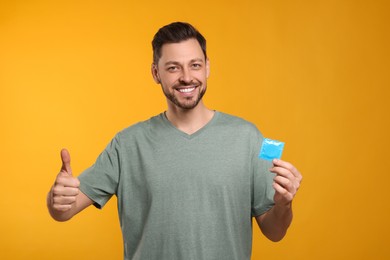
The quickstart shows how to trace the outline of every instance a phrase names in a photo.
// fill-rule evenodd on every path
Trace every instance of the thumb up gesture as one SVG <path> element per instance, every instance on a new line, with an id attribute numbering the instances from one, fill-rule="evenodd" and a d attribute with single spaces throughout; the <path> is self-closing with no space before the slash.
<path id="1" fill-rule="evenodd" d="M 69 152 L 64 148 L 61 152 L 62 167 L 56 178 L 53 186 L 50 193 L 50 202 L 49 200 L 50 205 L 53 210 L 58 211 L 64 212 L 70 210 L 75 202 L 76 202 L 76 198 L 79 193 L 79 187 L 80 183 L 78 179 L 72 176 L 72 170 L 70 164 L 70 156 Z"/>

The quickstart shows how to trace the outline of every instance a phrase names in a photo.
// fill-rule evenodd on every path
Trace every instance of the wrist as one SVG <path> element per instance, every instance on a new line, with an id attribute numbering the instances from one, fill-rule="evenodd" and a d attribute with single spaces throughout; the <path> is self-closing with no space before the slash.
<path id="1" fill-rule="evenodd" d="M 292 210 L 292 202 L 290 202 L 286 204 L 276 204 L 274 205 L 274 209 L 277 214 L 278 215 L 282 216 L 286 214 L 286 213 L 290 213 Z"/>

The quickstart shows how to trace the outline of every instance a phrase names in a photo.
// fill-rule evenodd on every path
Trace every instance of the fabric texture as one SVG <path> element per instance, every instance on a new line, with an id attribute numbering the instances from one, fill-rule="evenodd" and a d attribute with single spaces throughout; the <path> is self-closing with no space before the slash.
<path id="1" fill-rule="evenodd" d="M 106 148 L 99 156 L 95 164 L 80 175 L 80 190 L 93 200 L 96 207 L 102 208 L 114 194 L 118 199 L 118 210 L 124 243 L 125 259 L 164 259 L 175 260 L 192 259 L 196 260 L 207 259 L 243 260 L 250 259 L 252 243 L 252 217 L 261 215 L 272 207 L 274 192 L 272 185 L 274 175 L 267 170 L 272 166 L 271 162 L 258 158 L 263 137 L 254 125 L 242 119 L 216 111 L 209 123 L 192 135 L 180 131 L 169 122 L 163 113 L 125 129 L 117 134 Z"/>

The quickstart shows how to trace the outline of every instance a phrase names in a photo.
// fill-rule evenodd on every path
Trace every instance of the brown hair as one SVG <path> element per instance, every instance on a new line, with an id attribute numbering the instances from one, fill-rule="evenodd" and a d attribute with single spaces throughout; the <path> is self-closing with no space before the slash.
<path id="1" fill-rule="evenodd" d="M 153 62 L 156 66 L 161 56 L 161 50 L 163 45 L 167 43 L 178 43 L 193 38 L 197 40 L 200 45 L 206 59 L 207 59 L 206 50 L 206 40 L 199 31 L 194 28 L 191 24 L 182 22 L 174 22 L 163 27 L 158 30 L 154 37 L 152 42 L 153 54 Z"/>

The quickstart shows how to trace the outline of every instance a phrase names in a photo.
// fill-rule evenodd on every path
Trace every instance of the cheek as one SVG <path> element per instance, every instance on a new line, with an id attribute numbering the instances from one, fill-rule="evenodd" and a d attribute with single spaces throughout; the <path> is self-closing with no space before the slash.
<path id="1" fill-rule="evenodd" d="M 207 71 L 206 73 L 204 73 L 201 75 L 200 75 L 199 79 L 204 83 L 206 83 L 209 75 L 208 75 Z"/>
<path id="2" fill-rule="evenodd" d="M 165 84 L 163 85 L 168 85 L 168 86 L 172 84 L 176 81 L 176 77 L 174 75 L 170 74 L 162 74 L 160 78 L 161 82 Z"/>
<path id="3" fill-rule="evenodd" d="M 202 78 L 207 79 L 209 76 L 209 71 L 206 67 L 203 71 L 202 70 L 200 74 L 203 74 L 201 76 Z"/>

